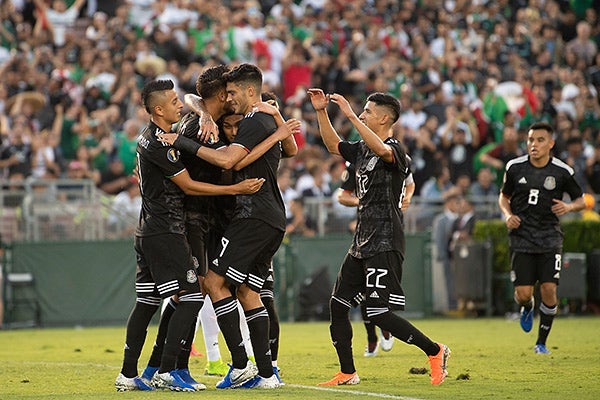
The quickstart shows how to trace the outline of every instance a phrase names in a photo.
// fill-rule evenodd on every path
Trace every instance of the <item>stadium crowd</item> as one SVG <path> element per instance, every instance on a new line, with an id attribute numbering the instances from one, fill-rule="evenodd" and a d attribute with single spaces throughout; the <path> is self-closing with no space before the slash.
<path id="1" fill-rule="evenodd" d="M 411 154 L 417 196 L 441 203 L 447 190 L 496 198 L 506 160 L 525 153 L 526 128 L 533 122 L 544 120 L 556 127 L 558 136 L 554 153 L 570 165 L 585 192 L 600 195 L 600 53 L 600 0 L 446 0 L 280 0 L 194 0 L 53 1 L 0 0 L 0 121 L 2 178 L 14 181 L 30 179 L 89 178 L 110 196 L 129 188 L 138 133 L 148 119 L 140 104 L 140 91 L 145 82 L 157 78 L 174 80 L 181 95 L 195 91 L 195 81 L 205 67 L 220 64 L 255 63 L 264 73 L 264 90 L 278 94 L 284 115 L 302 120 L 302 132 L 296 136 L 299 154 L 281 165 L 288 201 L 331 196 L 341 184 L 344 167 L 341 158 L 327 154 L 319 134 L 314 111 L 305 92 L 313 86 L 348 97 L 356 111 L 360 110 L 367 94 L 378 91 L 392 94 L 402 102 L 403 112 L 393 130 Z M 350 123 L 332 107 L 331 117 L 336 130 L 346 139 L 360 138 Z M 310 225 L 301 232 L 315 232 Z"/>

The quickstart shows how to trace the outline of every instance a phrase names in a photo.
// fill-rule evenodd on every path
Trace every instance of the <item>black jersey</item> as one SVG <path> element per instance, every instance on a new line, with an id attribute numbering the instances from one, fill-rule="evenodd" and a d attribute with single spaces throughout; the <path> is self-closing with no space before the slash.
<path id="1" fill-rule="evenodd" d="M 138 226 L 136 230 L 136 236 L 147 236 L 168 233 L 185 234 L 185 229 L 183 218 L 183 206 L 184 192 L 170 179 L 184 171 L 185 168 L 181 160 L 179 151 L 165 143 L 158 141 L 156 135 L 165 132 L 151 121 L 139 137 L 137 147 L 137 164 L 142 200 L 142 206 Z"/>
<path id="2" fill-rule="evenodd" d="M 400 209 L 402 196 L 404 192 L 405 180 L 410 172 L 409 159 L 402 148 L 400 143 L 394 138 L 386 138 L 385 143 L 393 148 L 394 160 L 390 163 L 386 163 L 375 154 L 363 141 L 357 142 L 340 142 L 338 149 L 343 157 L 349 162 L 355 165 L 356 171 L 356 195 L 359 200 L 357 226 L 349 253 L 356 258 L 363 259 L 371 257 L 378 253 L 390 251 L 398 251 L 404 258 L 405 242 L 402 219 L 402 213 Z"/>
<path id="3" fill-rule="evenodd" d="M 342 182 L 340 186 L 341 189 L 351 192 L 355 192 L 356 184 L 356 171 L 354 165 L 347 162 L 346 169 L 342 175 Z"/>
<path id="4" fill-rule="evenodd" d="M 235 183 L 250 178 L 265 178 L 264 184 L 256 194 L 236 196 L 236 206 L 232 220 L 247 218 L 259 219 L 277 229 L 284 231 L 286 223 L 284 203 L 276 179 L 279 162 L 282 152 L 279 142 L 251 164 L 234 174 Z M 274 132 L 277 128 L 274 118 L 267 114 L 259 112 L 250 112 L 239 123 L 238 132 L 231 146 L 242 146 L 248 153 L 258 144 Z"/>
<path id="5" fill-rule="evenodd" d="M 215 184 L 218 184 L 221 176 L 221 168 L 210 163 L 200 158 L 195 155 L 183 152 L 181 155 L 181 159 L 193 180 Z M 184 203 L 186 210 L 197 212 L 207 215 L 212 214 L 214 209 L 214 196 L 188 196 L 185 197 Z M 195 112 L 189 112 L 181 119 L 177 129 L 177 133 L 198 142 L 199 140 L 197 135 L 200 128 L 199 117 Z M 221 145 L 210 143 L 202 143 L 201 145 L 215 149 Z"/>
<path id="6" fill-rule="evenodd" d="M 515 251 L 534 253 L 556 250 L 562 248 L 563 236 L 558 218 L 552 211 L 553 199 L 562 200 L 564 192 L 568 193 L 572 200 L 582 196 L 582 190 L 575 180 L 573 169 L 559 159 L 552 157 L 545 167 L 538 168 L 532 165 L 529 160 L 529 155 L 525 155 L 507 162 L 502 193 L 510 198 L 510 207 L 513 214 L 518 216 L 521 220 L 519 228 L 511 230 L 509 234 L 511 249 Z"/>

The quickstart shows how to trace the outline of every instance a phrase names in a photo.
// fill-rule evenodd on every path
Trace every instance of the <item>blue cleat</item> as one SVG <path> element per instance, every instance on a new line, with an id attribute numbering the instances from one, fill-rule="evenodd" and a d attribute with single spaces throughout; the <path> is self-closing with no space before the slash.
<path id="1" fill-rule="evenodd" d="M 179 376 L 175 370 L 163 373 L 156 372 L 152 379 L 151 383 L 155 388 L 160 389 L 168 389 L 174 391 L 181 391 L 192 392 L 197 390 L 193 386 L 183 381 L 183 379 Z"/>
<path id="2" fill-rule="evenodd" d="M 185 368 L 186 369 L 176 369 L 175 372 L 184 382 L 194 387 L 196 391 L 205 390 L 206 386 L 203 384 L 196 381 L 191 375 L 189 369 Z"/>
<path id="3" fill-rule="evenodd" d="M 248 381 L 238 387 L 238 388 L 251 389 L 275 389 L 280 387 L 281 385 L 277 376 L 273 374 L 270 378 L 266 378 L 256 375 Z"/>
<path id="4" fill-rule="evenodd" d="M 216 384 L 216 389 L 224 389 L 235 388 L 239 387 L 256 376 L 258 372 L 257 367 L 252 363 L 249 359 L 245 368 L 243 369 L 235 369 L 232 364 L 229 369 L 229 370 L 223 379 Z"/>
<path id="5" fill-rule="evenodd" d="M 279 373 L 279 368 L 275 366 L 273 368 L 273 373 L 276 377 L 278 381 L 281 386 L 285 385 L 285 383 L 283 382 Z"/>
<path id="6" fill-rule="evenodd" d="M 144 370 L 141 376 L 141 378 L 145 380 L 146 382 L 150 382 L 155 373 L 158 371 L 159 367 L 155 367 L 147 366 Z"/>
<path id="7" fill-rule="evenodd" d="M 534 347 L 534 353 L 537 354 L 542 354 L 546 355 L 551 354 L 551 353 L 544 344 L 536 344 Z"/>
<path id="8" fill-rule="evenodd" d="M 524 307 L 521 307 L 520 325 L 524 332 L 530 332 L 532 328 L 533 324 L 533 322 L 534 312 L 533 307 L 528 311 L 526 311 Z"/>
<path id="9" fill-rule="evenodd" d="M 120 392 L 125 391 L 151 391 L 155 389 L 146 383 L 143 379 L 138 376 L 133 378 L 129 378 L 125 377 L 121 372 L 117 378 L 115 382 L 115 386 L 116 390 Z"/>

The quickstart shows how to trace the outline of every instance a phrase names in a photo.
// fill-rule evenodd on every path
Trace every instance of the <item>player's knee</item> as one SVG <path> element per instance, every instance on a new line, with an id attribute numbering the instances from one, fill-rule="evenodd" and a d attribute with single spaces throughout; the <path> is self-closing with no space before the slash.
<path id="1" fill-rule="evenodd" d="M 349 313 L 350 307 L 346 304 L 342 302 L 338 299 L 333 296 L 330 300 L 330 311 L 332 320 L 339 318 L 347 318 Z"/>

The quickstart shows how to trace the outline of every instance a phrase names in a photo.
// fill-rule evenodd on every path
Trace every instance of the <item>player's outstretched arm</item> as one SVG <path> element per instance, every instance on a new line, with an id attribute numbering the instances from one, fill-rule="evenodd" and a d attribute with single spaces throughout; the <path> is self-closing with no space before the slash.
<path id="1" fill-rule="evenodd" d="M 584 197 L 580 197 L 569 203 L 567 203 L 557 199 L 553 199 L 553 204 L 551 208 L 552 211 L 555 215 L 560 216 L 564 215 L 570 212 L 582 211 L 585 207 Z"/>
<path id="2" fill-rule="evenodd" d="M 329 101 L 329 95 L 325 95 L 321 89 L 316 88 L 312 88 L 307 91 L 312 104 L 316 112 L 320 133 L 327 148 L 330 153 L 339 155 L 338 145 L 341 141 L 341 139 L 333 127 L 326 110 L 327 105 Z"/>
<path id="3" fill-rule="evenodd" d="M 234 166 L 234 170 L 238 171 L 257 160 L 261 156 L 279 142 L 284 142 L 287 138 L 291 137 L 295 146 L 295 141 L 292 136 L 295 131 L 299 130 L 301 123 L 295 119 L 289 119 L 272 134 L 253 148 L 251 152 L 247 155 Z M 297 145 L 296 150 L 297 152 Z"/>
<path id="4" fill-rule="evenodd" d="M 253 194 L 260 190 L 265 180 L 264 178 L 254 178 L 248 179 L 233 185 L 218 185 L 192 180 L 187 170 L 186 170 L 170 179 L 177 185 L 188 195 L 206 196 L 223 195 Z"/>

